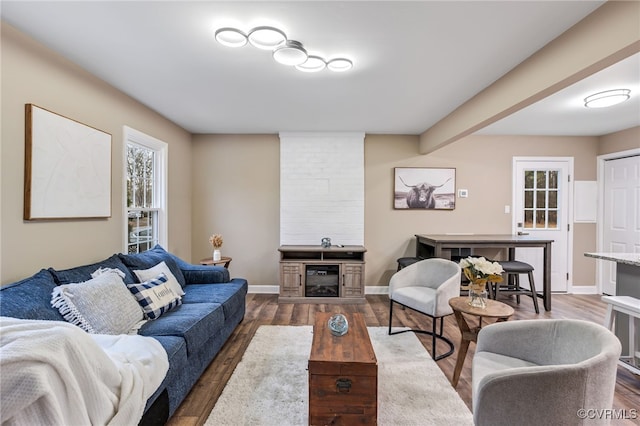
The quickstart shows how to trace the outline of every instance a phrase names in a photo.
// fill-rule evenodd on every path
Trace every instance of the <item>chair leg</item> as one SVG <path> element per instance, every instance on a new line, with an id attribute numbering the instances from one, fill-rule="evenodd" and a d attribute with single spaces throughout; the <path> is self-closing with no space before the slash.
<path id="1" fill-rule="evenodd" d="M 433 357 L 435 360 L 436 356 L 436 319 L 434 318 L 432 318 L 432 350 Z"/>
<path id="2" fill-rule="evenodd" d="M 389 319 L 388 334 L 391 335 L 392 324 L 393 308 L 393 301 L 391 298 L 390 300 L 389 315 Z"/>
<path id="3" fill-rule="evenodd" d="M 437 361 L 449 356 L 454 352 L 454 344 L 448 338 L 443 335 L 444 327 L 443 329 L 444 318 L 440 317 L 437 318 L 411 308 L 397 302 L 400 306 L 408 308 L 424 315 L 429 316 L 432 320 L 432 327 L 431 331 L 415 329 L 409 329 L 396 331 L 392 331 L 392 321 L 393 305 L 394 301 L 390 298 L 389 325 L 388 334 L 393 335 L 408 332 L 420 333 L 430 335 L 432 336 L 432 358 Z M 449 346 L 449 350 L 445 353 L 441 355 L 436 355 L 436 339 L 440 339 Z M 438 334 L 436 326 L 438 318 L 440 319 L 440 331 Z"/>
<path id="4" fill-rule="evenodd" d="M 519 274 L 515 273 L 517 274 L 514 274 L 514 282 L 515 290 L 519 292 L 521 290 L 520 285 Z M 516 300 L 517 304 L 520 304 L 520 294 L 518 293 L 516 293 Z"/>
<path id="5" fill-rule="evenodd" d="M 535 310 L 536 313 L 539 314 L 539 310 L 537 292 L 535 286 L 533 272 L 529 270 L 528 274 L 529 284 L 530 284 L 531 296 L 533 298 L 533 302 Z"/>

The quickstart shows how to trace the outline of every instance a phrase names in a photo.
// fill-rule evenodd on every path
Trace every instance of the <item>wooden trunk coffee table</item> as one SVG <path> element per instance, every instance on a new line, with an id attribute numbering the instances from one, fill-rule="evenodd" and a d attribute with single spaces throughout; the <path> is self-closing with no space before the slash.
<path id="1" fill-rule="evenodd" d="M 456 297 L 449 300 L 449 304 L 452 308 L 462 336 L 460 346 L 452 380 L 452 385 L 455 389 L 458 383 L 460 375 L 470 342 L 477 342 L 478 334 L 482 326 L 482 318 L 494 318 L 498 322 L 505 321 L 514 314 L 513 308 L 508 305 L 501 302 L 488 299 L 486 307 L 482 308 L 473 307 L 468 304 L 468 297 Z M 477 327 L 470 327 L 462 313 L 472 316 L 479 317 Z"/>
<path id="2" fill-rule="evenodd" d="M 349 324 L 348 333 L 342 336 L 333 336 L 326 323 L 334 313 L 316 312 L 311 351 L 308 364 L 309 376 L 309 425 L 318 425 L 377 424 L 377 362 L 363 317 L 360 313 L 344 314 Z"/>

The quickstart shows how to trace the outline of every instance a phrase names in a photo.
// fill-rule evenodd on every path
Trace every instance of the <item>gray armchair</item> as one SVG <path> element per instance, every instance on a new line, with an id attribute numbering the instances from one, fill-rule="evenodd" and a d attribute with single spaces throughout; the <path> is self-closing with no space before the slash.
<path id="1" fill-rule="evenodd" d="M 445 259 L 431 258 L 419 261 L 403 268 L 392 276 L 389 283 L 390 310 L 389 315 L 389 335 L 410 331 L 431 335 L 433 337 L 432 344 L 432 358 L 437 361 L 452 354 L 454 347 L 452 342 L 443 335 L 443 317 L 454 313 L 448 303 L 451 298 L 459 296 L 460 290 L 461 269 L 457 263 Z M 422 330 L 410 330 L 392 331 L 393 307 L 394 303 L 409 308 L 432 318 L 432 331 Z M 449 348 L 448 352 L 438 356 L 436 354 L 436 338 L 447 344 Z M 440 322 L 440 332 L 436 330 L 437 318 Z"/>
<path id="2" fill-rule="evenodd" d="M 526 320 L 498 323 L 483 327 L 479 334 L 472 369 L 472 389 L 474 422 L 476 426 L 491 425 L 557 425 L 608 424 L 606 417 L 584 419 L 584 410 L 611 409 L 617 372 L 617 362 L 621 352 L 621 344 L 615 335 L 601 325 L 579 320 L 560 319 L 556 320 Z"/>

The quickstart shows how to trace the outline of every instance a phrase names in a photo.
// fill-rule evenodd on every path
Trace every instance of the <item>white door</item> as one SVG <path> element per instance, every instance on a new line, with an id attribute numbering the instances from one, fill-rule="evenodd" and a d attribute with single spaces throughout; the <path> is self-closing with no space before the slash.
<path id="1" fill-rule="evenodd" d="M 640 217 L 640 154 L 629 157 L 614 159 L 605 161 L 603 179 L 604 183 L 603 218 L 603 239 L 602 248 L 603 252 L 624 253 L 640 253 L 640 229 L 638 221 Z M 601 262 L 602 292 L 614 296 L 616 292 L 616 262 L 605 261 Z"/>
<path id="2" fill-rule="evenodd" d="M 565 157 L 559 158 L 522 158 L 518 157 L 514 159 L 513 173 L 514 194 L 513 230 L 535 237 L 554 240 L 551 246 L 551 292 L 568 292 L 570 263 L 570 239 L 569 214 L 571 191 L 569 179 L 573 168 L 573 159 Z M 516 260 L 521 260 L 534 266 L 534 277 L 537 292 L 542 292 L 543 274 L 543 250 L 539 248 L 517 248 L 516 253 Z M 522 285 L 528 280 L 521 280 Z"/>

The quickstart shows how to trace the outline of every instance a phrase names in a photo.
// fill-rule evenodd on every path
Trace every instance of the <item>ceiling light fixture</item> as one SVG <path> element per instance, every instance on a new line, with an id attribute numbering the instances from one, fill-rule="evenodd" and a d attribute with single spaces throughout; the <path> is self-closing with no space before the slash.
<path id="1" fill-rule="evenodd" d="M 293 66 L 302 64 L 306 62 L 308 57 L 307 53 L 300 42 L 292 40 L 287 40 L 284 44 L 276 48 L 273 52 L 274 59 L 281 64 Z"/>
<path id="2" fill-rule="evenodd" d="M 215 39 L 223 45 L 233 47 L 241 47 L 248 43 L 257 48 L 265 50 L 271 50 L 274 60 L 282 64 L 292 66 L 303 72 L 317 72 L 327 68 L 335 72 L 342 72 L 350 70 L 353 66 L 353 62 L 349 59 L 343 58 L 336 58 L 327 62 L 322 57 L 314 55 L 308 55 L 301 42 L 293 40 L 288 40 L 284 32 L 277 28 L 269 26 L 257 26 L 247 33 L 232 27 L 224 27 L 215 31 Z"/>
<path id="3" fill-rule="evenodd" d="M 260 26 L 251 30 L 248 37 L 249 41 L 254 47 L 265 50 L 272 50 L 282 44 L 287 40 L 286 36 L 284 32 L 276 28 L 268 26 Z"/>
<path id="4" fill-rule="evenodd" d="M 327 64 L 328 69 L 335 72 L 342 72 L 350 70 L 354 66 L 351 60 L 344 58 L 337 58 L 329 61 Z"/>
<path id="5" fill-rule="evenodd" d="M 221 44 L 230 47 L 241 47 L 247 44 L 247 36 L 241 31 L 234 28 L 228 27 L 218 29 L 215 33 L 215 39 Z"/>
<path id="6" fill-rule="evenodd" d="M 326 62 L 322 58 L 318 56 L 310 55 L 304 63 L 295 66 L 295 68 L 301 71 L 306 72 L 315 72 L 322 71 L 326 66 Z"/>
<path id="7" fill-rule="evenodd" d="M 600 108 L 612 106 L 624 102 L 630 98 L 630 89 L 616 89 L 614 90 L 609 90 L 597 93 L 589 96 L 584 99 L 584 106 L 588 108 Z"/>

